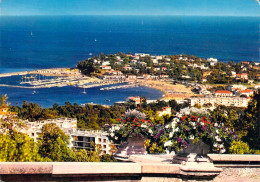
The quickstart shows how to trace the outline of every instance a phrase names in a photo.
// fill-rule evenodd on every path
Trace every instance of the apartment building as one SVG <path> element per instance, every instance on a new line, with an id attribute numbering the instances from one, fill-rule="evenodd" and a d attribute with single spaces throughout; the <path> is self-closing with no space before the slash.
<path id="1" fill-rule="evenodd" d="M 211 103 L 212 105 L 212 106 L 216 107 L 218 105 L 230 106 L 239 107 L 247 107 L 248 105 L 249 100 L 248 98 L 238 97 L 219 97 L 215 96 L 217 97 L 193 97 L 188 99 L 190 106 L 199 105 L 203 106 L 205 104 Z"/>
<path id="2" fill-rule="evenodd" d="M 71 133 L 71 142 L 70 146 L 71 148 L 80 149 L 85 149 L 89 151 L 94 149 L 95 146 L 100 148 L 98 149 L 102 150 L 103 155 L 104 154 L 110 154 L 110 149 L 111 143 L 108 138 L 105 132 L 104 132 L 97 130 L 76 130 L 75 132 Z"/>
<path id="3" fill-rule="evenodd" d="M 103 152 L 105 154 L 111 153 L 110 152 L 110 144 L 111 144 L 105 132 L 93 130 L 77 130 L 77 119 L 75 118 L 69 118 L 61 117 L 63 118 L 51 119 L 46 120 L 31 122 L 27 121 L 24 123 L 28 126 L 20 131 L 27 134 L 36 141 L 39 136 L 41 132 L 42 127 L 46 124 L 50 123 L 54 123 L 58 126 L 63 130 L 65 134 L 70 136 L 70 142 L 69 147 L 72 148 L 80 149 L 93 150 L 95 145 L 99 147 Z"/>
<path id="4" fill-rule="evenodd" d="M 38 137 L 41 132 L 42 127 L 46 124 L 52 123 L 56 123 L 56 125 L 60 127 L 67 135 L 69 135 L 75 131 L 76 131 L 77 127 L 77 119 L 73 118 L 69 118 L 63 117 L 62 118 L 52 119 L 37 121 L 33 122 L 25 121 L 25 123 L 27 127 L 20 131 L 27 134 L 36 141 Z"/>

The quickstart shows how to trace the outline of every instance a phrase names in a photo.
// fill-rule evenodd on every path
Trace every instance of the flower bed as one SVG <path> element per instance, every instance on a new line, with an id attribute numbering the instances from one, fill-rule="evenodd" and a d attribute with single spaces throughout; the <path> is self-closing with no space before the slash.
<path id="1" fill-rule="evenodd" d="M 149 137 L 153 136 L 153 123 L 149 120 L 147 120 L 146 115 L 136 110 L 129 110 L 131 111 L 127 111 L 122 119 L 118 119 L 118 121 L 121 121 L 121 124 L 117 125 L 110 125 L 106 126 L 103 128 L 108 134 L 109 139 L 113 141 L 116 144 L 121 144 L 121 142 L 125 142 L 127 141 L 129 137 L 135 137 L 137 136 L 149 138 Z"/>
<path id="2" fill-rule="evenodd" d="M 226 148 L 230 146 L 231 141 L 237 138 L 237 135 L 232 131 L 231 131 L 222 125 L 221 126 L 218 124 L 210 121 L 209 117 L 200 117 L 192 115 L 179 115 L 175 117 L 171 123 L 164 126 L 164 132 L 160 137 L 165 140 L 164 147 L 170 150 L 179 151 L 180 149 L 184 149 L 191 145 L 191 140 L 195 144 L 201 141 L 210 146 L 210 151 L 214 153 L 226 153 Z"/>

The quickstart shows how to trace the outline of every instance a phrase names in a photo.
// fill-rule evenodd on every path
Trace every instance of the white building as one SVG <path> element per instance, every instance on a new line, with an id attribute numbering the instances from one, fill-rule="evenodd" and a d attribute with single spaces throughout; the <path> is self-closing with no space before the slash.
<path id="1" fill-rule="evenodd" d="M 243 90 L 247 89 L 247 87 L 243 85 L 237 85 L 233 84 L 235 85 L 228 85 L 226 88 L 227 90 L 232 91 L 239 90 Z"/>
<path id="2" fill-rule="evenodd" d="M 38 121 L 33 122 L 25 121 L 26 126 L 28 126 L 20 131 L 27 134 L 36 141 L 38 137 L 41 132 L 43 125 L 51 123 L 56 123 L 56 125 L 60 127 L 66 134 L 69 134 L 75 131 L 76 131 L 77 127 L 77 119 L 73 118 L 68 118 L 62 117 L 64 118 L 50 119 L 46 120 Z"/>
<path id="3" fill-rule="evenodd" d="M 216 96 L 229 97 L 233 95 L 233 93 L 227 90 L 217 90 L 215 93 Z"/>
<path id="4" fill-rule="evenodd" d="M 213 66 L 217 64 L 218 60 L 215 58 L 208 58 L 207 61 L 210 62 L 210 65 Z"/>
<path id="5" fill-rule="evenodd" d="M 246 95 L 248 97 L 253 96 L 254 92 L 254 91 L 250 89 L 248 89 L 240 91 L 240 95 Z"/>
<path id="6" fill-rule="evenodd" d="M 42 129 L 43 125 L 51 123 L 57 123 L 55 124 L 61 128 L 64 132 L 65 134 L 70 136 L 70 143 L 68 147 L 73 148 L 79 149 L 94 150 L 94 148 L 93 144 L 99 147 L 103 152 L 103 154 L 109 154 L 110 152 L 110 146 L 111 144 L 105 132 L 93 130 L 77 130 L 77 119 L 75 118 L 68 118 L 62 117 L 64 118 L 51 119 L 39 121 L 31 122 L 26 121 L 25 124 L 28 126 L 20 131 L 27 134 L 36 141 L 40 134 Z"/>
<path id="7" fill-rule="evenodd" d="M 77 149 L 85 149 L 89 151 L 95 149 L 94 146 L 95 145 L 101 149 L 103 154 L 110 154 L 111 144 L 105 132 L 100 131 L 96 130 L 77 130 L 71 134 L 71 145 L 70 147 Z"/>
<path id="8" fill-rule="evenodd" d="M 211 103 L 212 105 L 212 106 L 216 107 L 218 105 L 230 106 L 237 107 L 247 107 L 248 105 L 249 100 L 248 98 L 236 97 L 193 97 L 188 99 L 190 106 L 198 105 L 203 106 L 205 104 Z"/>

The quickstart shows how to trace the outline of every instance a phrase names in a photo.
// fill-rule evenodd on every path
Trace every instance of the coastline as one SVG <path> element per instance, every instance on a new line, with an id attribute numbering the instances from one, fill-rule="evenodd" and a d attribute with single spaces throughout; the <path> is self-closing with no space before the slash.
<path id="1" fill-rule="evenodd" d="M 168 101 L 173 99 L 177 101 L 185 99 L 195 95 L 191 90 L 191 89 L 181 84 L 178 84 L 174 85 L 170 82 L 166 80 L 137 80 L 136 83 L 140 86 L 142 86 L 152 88 L 159 90 L 163 92 L 163 96 L 158 99 Z M 3 77 L 8 77 L 17 75 L 21 75 L 36 74 L 47 76 L 66 77 L 69 79 L 74 79 L 79 80 L 86 77 L 87 81 L 82 82 L 82 84 L 93 81 L 97 81 L 98 79 L 91 78 L 81 74 L 79 70 L 74 68 L 52 68 L 48 69 L 41 69 L 29 71 L 18 72 L 4 73 L 0 74 L 0 78 Z M 58 86 L 59 88 L 59 85 L 52 85 L 36 86 L 32 87 L 28 86 L 17 86 L 4 84 L 0 84 L 1 87 L 10 87 L 34 89 L 35 88 L 50 88 L 49 86 L 53 87 Z M 116 83 L 95 83 L 97 84 L 89 85 L 90 86 L 79 85 L 80 88 L 88 88 L 98 86 L 102 86 L 106 85 L 115 84 Z M 64 86 L 66 85 L 61 85 Z"/>
<path id="2" fill-rule="evenodd" d="M 156 89 L 162 91 L 164 94 L 162 98 L 160 100 L 168 101 L 173 99 L 177 101 L 183 100 L 186 98 L 190 98 L 190 97 L 195 95 L 191 90 L 191 89 L 186 87 L 186 86 L 179 84 L 174 85 L 167 81 L 160 80 L 138 80 L 138 82 L 136 82 L 142 86 L 144 86 Z"/>

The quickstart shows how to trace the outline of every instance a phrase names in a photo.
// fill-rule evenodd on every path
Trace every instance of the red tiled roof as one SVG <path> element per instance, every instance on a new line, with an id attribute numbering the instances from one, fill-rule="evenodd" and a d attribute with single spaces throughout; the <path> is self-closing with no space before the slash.
<path id="1" fill-rule="evenodd" d="M 249 93 L 254 91 L 250 89 L 246 89 L 246 90 L 241 91 L 241 93 Z"/>
<path id="2" fill-rule="evenodd" d="M 226 94 L 232 94 L 232 92 L 225 90 L 218 90 L 214 93 L 220 93 L 223 94 L 221 93 Z"/>

